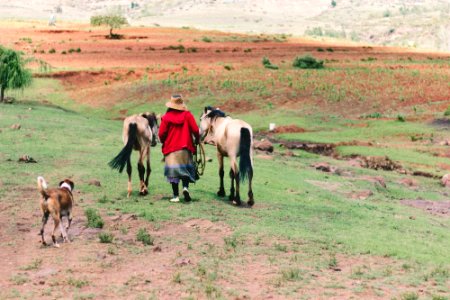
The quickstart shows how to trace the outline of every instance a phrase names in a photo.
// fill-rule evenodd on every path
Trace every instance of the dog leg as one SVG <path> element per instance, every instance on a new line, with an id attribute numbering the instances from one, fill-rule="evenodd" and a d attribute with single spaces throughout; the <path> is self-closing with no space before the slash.
<path id="1" fill-rule="evenodd" d="M 40 232 L 42 243 L 43 245 L 47 245 L 46 244 L 44 237 L 44 229 L 46 224 L 48 220 L 49 214 L 48 212 L 45 212 L 42 218 L 42 226 Z"/>
<path id="2" fill-rule="evenodd" d="M 56 240 L 55 233 L 55 232 L 59 225 L 60 227 L 61 220 L 60 222 L 60 217 L 58 213 L 53 213 L 52 215 L 54 222 L 54 228 L 52 232 L 52 240 L 54 244 L 55 247 L 59 247 L 59 245 Z"/>
<path id="3" fill-rule="evenodd" d="M 65 242 L 70 242 L 68 238 L 67 233 L 63 225 L 63 224 L 62 220 L 59 225 L 60 225 L 60 230 L 62 234 L 63 240 Z"/>
<path id="4" fill-rule="evenodd" d="M 68 224 L 66 228 L 67 232 L 68 231 L 70 227 L 72 222 L 73 216 L 71 211 L 69 211 L 68 214 Z"/>

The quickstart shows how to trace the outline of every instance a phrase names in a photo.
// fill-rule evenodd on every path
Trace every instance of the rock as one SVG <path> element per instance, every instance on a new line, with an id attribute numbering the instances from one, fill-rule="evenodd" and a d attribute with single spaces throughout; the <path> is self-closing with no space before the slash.
<path id="1" fill-rule="evenodd" d="M 444 146 L 449 146 L 450 145 L 450 141 L 448 140 L 443 140 L 445 141 L 441 141 L 439 144 L 439 145 Z"/>
<path id="2" fill-rule="evenodd" d="M 253 148 L 254 146 L 254 150 L 255 149 L 263 151 L 272 153 L 274 149 L 273 146 L 273 145 L 270 141 L 266 140 L 262 140 L 260 141 L 254 141 Z"/>
<path id="3" fill-rule="evenodd" d="M 403 178 L 399 180 L 398 183 L 408 187 L 416 187 L 418 186 L 418 182 L 416 180 L 409 178 Z"/>
<path id="4" fill-rule="evenodd" d="M 161 252 L 162 250 L 160 246 L 157 246 L 153 248 L 153 252 Z"/>
<path id="5" fill-rule="evenodd" d="M 189 258 L 180 258 L 176 260 L 175 265 L 178 266 L 185 266 L 191 264 L 191 262 Z"/>
<path id="6" fill-rule="evenodd" d="M 31 157 L 27 155 L 25 155 L 21 156 L 18 160 L 18 162 L 31 163 L 36 163 L 38 162 Z"/>
<path id="7" fill-rule="evenodd" d="M 101 187 L 101 182 L 99 180 L 93 179 L 89 181 L 88 184 L 91 185 L 99 187 Z"/>
<path id="8" fill-rule="evenodd" d="M 362 191 L 355 192 L 350 195 L 352 199 L 364 200 L 373 195 L 373 192 L 369 190 L 360 190 Z"/>
<path id="9" fill-rule="evenodd" d="M 446 187 L 450 186 L 450 174 L 446 174 L 442 177 L 441 182 L 442 186 Z"/>
<path id="10" fill-rule="evenodd" d="M 291 150 L 290 152 L 289 150 L 285 152 L 284 155 L 284 156 L 291 157 L 295 156 L 295 155 Z"/>
<path id="11" fill-rule="evenodd" d="M 328 163 L 324 162 L 320 162 L 310 165 L 313 167 L 318 170 L 325 172 L 336 173 L 338 169 L 337 167 L 329 165 Z"/>
<path id="12" fill-rule="evenodd" d="M 372 169 L 377 170 L 379 169 L 391 171 L 401 169 L 401 165 L 391 160 L 389 157 L 385 156 L 384 157 L 378 156 L 368 156 L 366 157 L 362 157 L 362 165 L 363 167 Z"/>
<path id="13" fill-rule="evenodd" d="M 10 128 L 14 130 L 20 130 L 21 128 L 21 124 L 12 124 Z"/>

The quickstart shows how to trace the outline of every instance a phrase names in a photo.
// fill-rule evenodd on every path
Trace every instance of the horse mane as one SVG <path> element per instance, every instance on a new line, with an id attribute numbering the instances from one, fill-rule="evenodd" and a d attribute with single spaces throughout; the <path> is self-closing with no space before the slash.
<path id="1" fill-rule="evenodd" d="M 206 106 L 208 107 L 205 107 L 205 111 L 211 110 L 207 115 L 208 118 L 215 119 L 221 117 L 226 117 L 226 114 L 222 111 L 220 109 L 214 108 L 210 106 Z"/>
<path id="2" fill-rule="evenodd" d="M 152 128 L 156 125 L 158 125 L 157 117 L 156 116 L 154 112 L 151 113 L 147 112 L 140 115 L 143 117 L 148 121 L 150 128 Z"/>

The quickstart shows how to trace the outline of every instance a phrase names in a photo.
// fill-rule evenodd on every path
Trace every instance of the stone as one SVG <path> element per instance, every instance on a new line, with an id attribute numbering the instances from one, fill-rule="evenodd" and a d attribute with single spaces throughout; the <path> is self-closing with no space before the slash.
<path id="1" fill-rule="evenodd" d="M 88 184 L 91 185 L 99 187 L 101 187 L 101 182 L 99 180 L 93 179 L 89 181 Z"/>
<path id="2" fill-rule="evenodd" d="M 416 180 L 409 178 L 403 178 L 399 180 L 398 183 L 408 187 L 416 187 L 418 186 L 418 182 Z"/>
<path id="3" fill-rule="evenodd" d="M 266 140 L 262 140 L 260 141 L 254 141 L 253 145 L 254 149 L 255 149 L 267 152 L 272 153 L 274 149 L 273 145 L 270 141 Z"/>
<path id="4" fill-rule="evenodd" d="M 21 124 L 12 124 L 10 128 L 14 130 L 20 130 L 21 128 Z"/>
<path id="5" fill-rule="evenodd" d="M 450 174 L 446 174 L 442 177 L 441 182 L 442 186 L 447 187 L 449 187 L 450 185 Z"/>

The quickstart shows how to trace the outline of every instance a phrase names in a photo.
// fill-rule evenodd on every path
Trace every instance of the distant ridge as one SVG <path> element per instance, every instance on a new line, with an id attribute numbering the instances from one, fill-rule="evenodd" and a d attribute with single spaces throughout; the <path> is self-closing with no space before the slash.
<path id="1" fill-rule="evenodd" d="M 375 44 L 423 48 L 450 52 L 450 0 L 379 0 L 375 1 L 351 0 L 335 0 L 336 4 L 333 8 L 332 0 L 299 0 L 295 1 L 281 0 L 265 0 L 259 1 L 247 0 L 112 0 L 16 0 L 14 2 L 0 3 L 0 18 L 37 19 L 47 20 L 53 14 L 60 20 L 88 21 L 91 15 L 117 10 L 121 11 L 128 19 L 132 25 L 188 27 L 236 32 L 249 33 L 290 34 L 297 36 L 306 35 L 320 37 L 331 37 L 371 43 Z"/>

